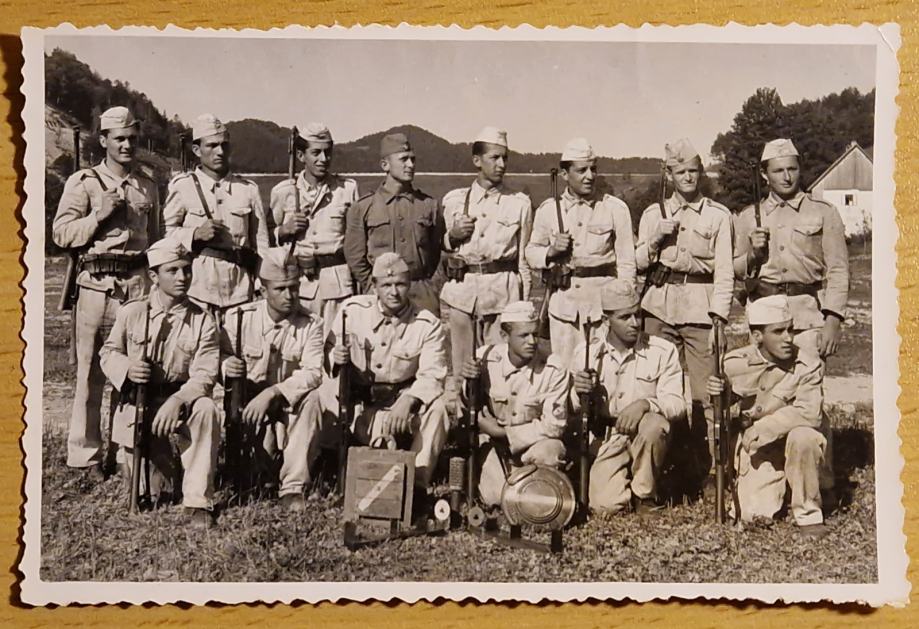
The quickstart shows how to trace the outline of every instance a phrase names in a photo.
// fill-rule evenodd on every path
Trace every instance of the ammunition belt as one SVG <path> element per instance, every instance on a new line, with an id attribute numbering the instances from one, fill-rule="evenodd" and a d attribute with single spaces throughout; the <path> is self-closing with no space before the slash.
<path id="1" fill-rule="evenodd" d="M 466 264 L 466 273 L 489 274 L 508 272 L 518 272 L 518 260 L 501 260 L 478 264 Z"/>
<path id="2" fill-rule="evenodd" d="M 821 285 L 819 282 L 808 284 L 796 282 L 774 283 L 766 282 L 761 280 L 756 283 L 754 291 L 748 296 L 751 301 L 764 297 L 780 294 L 791 297 L 792 296 L 809 295 L 815 298 Z"/>
<path id="3" fill-rule="evenodd" d="M 357 383 L 353 383 L 353 389 L 356 400 L 377 406 L 388 406 L 395 402 L 402 391 L 408 388 L 414 383 L 415 379 L 412 378 L 405 381 L 397 383 L 374 383 L 369 385 Z"/>
<path id="4" fill-rule="evenodd" d="M 144 268 L 146 264 L 146 258 L 144 254 L 139 254 L 108 252 L 83 255 L 80 261 L 80 268 L 88 272 L 92 275 L 123 275 L 135 270 Z"/>
<path id="5" fill-rule="evenodd" d="M 666 278 L 665 282 L 669 284 L 713 284 L 714 278 L 712 273 L 687 273 L 670 270 Z"/>
<path id="6" fill-rule="evenodd" d="M 253 273 L 257 271 L 259 260 L 258 254 L 254 251 L 245 247 L 222 248 L 205 246 L 198 251 L 198 255 L 221 259 L 235 264 L 242 267 L 246 270 Z"/>
<path id="7" fill-rule="evenodd" d="M 612 277 L 616 275 L 617 265 L 614 263 L 588 267 L 571 267 L 570 272 L 572 277 L 584 278 L 595 277 L 603 277 L 607 276 Z"/>

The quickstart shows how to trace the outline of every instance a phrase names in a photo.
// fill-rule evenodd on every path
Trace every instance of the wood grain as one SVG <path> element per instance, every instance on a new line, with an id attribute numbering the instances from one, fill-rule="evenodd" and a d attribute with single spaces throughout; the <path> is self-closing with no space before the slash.
<path id="1" fill-rule="evenodd" d="M 902 26 L 900 116 L 897 127 L 896 203 L 901 240 L 897 248 L 900 259 L 897 284 L 901 292 L 901 435 L 906 463 L 904 481 L 909 554 L 915 555 L 919 523 L 917 408 L 919 404 L 919 287 L 919 160 L 916 79 L 919 66 L 919 4 L 912 2 L 819 1 L 789 0 L 776 12 L 777 3 L 757 3 L 751 6 L 724 0 L 707 2 L 672 0 L 628 3 L 628 7 L 592 3 L 542 2 L 536 3 L 466 0 L 449 4 L 428 1 L 360 3 L 335 0 L 311 3 L 280 1 L 267 5 L 235 1 L 193 3 L 171 0 L 156 2 L 98 0 L 81 6 L 65 2 L 0 0 L 0 52 L 2 56 L 5 99 L 0 105 L 0 193 L 5 211 L 0 214 L 0 403 L 5 410 L 0 423 L 0 562 L 9 568 L 0 581 L 10 592 L 0 612 L 2 626 L 114 626 L 182 624 L 232 626 L 293 624 L 396 627 L 492 625 L 580 627 L 653 623 L 691 627 L 722 626 L 728 623 L 733 627 L 806 625 L 810 627 L 879 626 L 919 626 L 917 608 L 870 610 L 856 606 L 765 606 L 754 604 L 695 603 L 548 605 L 415 604 L 255 606 L 192 608 L 167 607 L 26 609 L 18 605 L 16 588 L 23 471 L 19 443 L 22 427 L 21 317 L 22 181 L 21 64 L 19 30 L 23 25 L 50 26 L 67 21 L 83 26 L 107 23 L 115 27 L 129 24 L 268 28 L 293 23 L 314 24 L 398 23 L 475 25 L 597 25 L 657 23 L 796 22 L 804 24 L 828 23 L 897 22 Z M 915 563 L 908 574 L 915 583 Z"/>

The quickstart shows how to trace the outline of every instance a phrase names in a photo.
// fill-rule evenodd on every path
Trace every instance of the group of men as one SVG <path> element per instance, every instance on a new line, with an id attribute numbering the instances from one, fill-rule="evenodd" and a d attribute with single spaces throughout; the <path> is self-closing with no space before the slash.
<path id="1" fill-rule="evenodd" d="M 437 201 L 413 186 L 416 157 L 406 136 L 392 133 L 380 141 L 380 164 L 385 177 L 377 189 L 360 196 L 355 181 L 332 173 L 333 139 L 326 126 L 306 124 L 294 148 L 303 171 L 273 187 L 267 212 L 255 184 L 230 171 L 230 135 L 219 119 L 205 113 L 192 124 L 192 148 L 199 166 L 172 179 L 161 211 L 155 183 L 134 167 L 139 125 L 128 109 L 114 106 L 99 117 L 104 160 L 68 179 L 52 229 L 57 245 L 80 252 L 75 324 L 77 371 L 66 463 L 102 479 L 102 390 L 107 378 L 118 392 L 111 433 L 125 467 L 131 467 L 135 414 L 132 390 L 143 384 L 151 412 L 149 458 L 158 470 L 182 463 L 182 500 L 197 525 L 214 523 L 214 482 L 224 419 L 212 396 L 219 381 L 245 378 L 248 394 L 239 416 L 257 429 L 260 455 L 280 454 L 278 494 L 288 508 L 300 511 L 321 449 L 337 446 L 342 405 L 337 382 L 343 367 L 349 370 L 355 444 L 390 436 L 415 453 L 417 504 L 424 500 L 450 428 L 446 391 L 449 375 L 480 387 L 481 395 L 479 499 L 497 505 L 508 468 L 529 463 L 565 469 L 572 454 L 568 436 L 584 398 L 597 410 L 591 429 L 590 509 L 612 512 L 655 510 L 662 499 L 660 481 L 669 460 L 700 494 L 712 468 L 712 399 L 729 386 L 741 418 L 736 456 L 741 517 L 773 517 L 790 497 L 791 514 L 805 532 L 823 534 L 822 492 L 830 489 L 828 430 L 822 408 L 824 359 L 836 350 L 847 299 L 848 265 L 842 222 L 835 208 L 800 191 L 800 157 L 789 139 L 766 143 L 758 175 L 768 184 L 768 196 L 736 214 L 702 194 L 703 161 L 686 139 L 665 146 L 665 175 L 673 193 L 644 211 L 635 236 L 626 203 L 598 189 L 597 157 L 587 140 L 577 137 L 564 147 L 558 170 L 565 189 L 533 210 L 529 197 L 504 185 L 509 155 L 505 131 L 484 128 L 471 144 L 475 180 Z M 716 377 L 713 326 L 727 323 L 737 278 L 747 281 L 750 344 L 723 357 L 723 378 Z M 542 313 L 529 300 L 536 271 L 547 280 Z M 551 352 L 538 351 L 539 332 L 547 317 Z M 433 279 L 444 253 L 447 280 L 438 293 Z M 447 369 L 447 327 L 453 368 Z M 447 326 L 440 320 L 441 304 L 448 308 Z M 459 409 L 470 401 L 460 390 Z"/>

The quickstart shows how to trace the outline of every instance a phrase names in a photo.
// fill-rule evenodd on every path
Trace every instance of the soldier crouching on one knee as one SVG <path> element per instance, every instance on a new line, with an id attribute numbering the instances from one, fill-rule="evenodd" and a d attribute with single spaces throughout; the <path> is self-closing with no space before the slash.
<path id="1" fill-rule="evenodd" d="M 735 401 L 739 401 L 741 430 L 737 452 L 737 489 L 742 519 L 749 521 L 757 517 L 772 518 L 781 510 L 789 487 L 791 513 L 801 532 L 808 536 L 820 537 L 827 532 L 822 511 L 819 470 L 823 463 L 827 441 L 821 432 L 823 364 L 818 356 L 794 344 L 793 312 L 785 295 L 774 295 L 748 303 L 747 312 L 752 344 L 728 353 L 724 360 L 724 372 Z M 726 383 L 712 375 L 707 388 L 711 395 L 720 395 Z"/>
<path id="2" fill-rule="evenodd" d="M 658 482 L 669 446 L 671 423 L 684 417 L 683 376 L 676 347 L 669 340 L 641 335 L 638 319 L 639 298 L 631 282 L 619 279 L 610 281 L 601 289 L 601 303 L 608 330 L 606 338 L 590 344 L 589 372 L 581 370 L 574 374 L 575 393 L 595 395 L 595 432 L 603 436 L 594 440 L 592 448 L 596 453 L 589 475 L 589 503 L 592 510 L 615 512 L 626 511 L 631 504 L 638 513 L 654 510 L 658 502 Z M 576 364 L 583 365 L 586 346 L 582 343 L 575 352 Z M 579 410 L 580 402 L 577 397 L 574 407 Z"/>
<path id="3" fill-rule="evenodd" d="M 219 362 L 218 336 L 212 318 L 187 299 L 187 292 L 191 277 L 191 255 L 176 241 L 166 238 L 151 245 L 146 252 L 153 287 L 148 297 L 128 302 L 118 311 L 113 328 L 100 353 L 101 369 L 120 392 L 122 403 L 116 411 L 113 423 L 113 441 L 124 447 L 121 453 L 129 476 L 133 449 L 142 445 L 134 443 L 135 408 L 127 393 L 137 385 L 147 385 L 147 409 L 153 416 L 149 423 L 151 442 L 145 445 L 155 471 L 170 479 L 176 467 L 171 440 L 176 441 L 184 474 L 182 484 L 183 503 L 196 526 L 206 527 L 213 523 L 214 480 L 220 434 L 218 409 L 210 396 L 217 377 Z M 155 504 L 157 487 L 150 487 Z"/>
<path id="4" fill-rule="evenodd" d="M 263 287 L 264 298 L 228 311 L 221 341 L 224 357 L 223 372 L 229 378 L 246 378 L 248 399 L 242 412 L 242 422 L 257 427 L 260 444 L 256 457 L 257 470 L 273 467 L 268 463 L 278 449 L 284 452 L 279 474 L 281 502 L 291 510 L 303 510 L 303 492 L 307 478 L 307 422 L 303 420 L 306 395 L 320 385 L 322 379 L 323 327 L 322 318 L 300 309 L 298 294 L 300 274 L 295 258 L 288 260 L 287 249 L 275 248 L 261 262 L 258 275 Z"/>
<path id="5" fill-rule="evenodd" d="M 448 418 L 443 398 L 446 375 L 445 336 L 442 324 L 434 314 L 413 304 L 409 298 L 411 279 L 409 267 L 398 254 L 387 252 L 376 257 L 372 271 L 372 294 L 351 297 L 342 304 L 326 342 L 327 380 L 307 399 L 308 433 L 306 440 L 310 465 L 316 460 L 320 444 L 329 446 L 342 437 L 335 429 L 341 409 L 338 397 L 338 377 L 344 365 L 349 368 L 354 420 L 350 430 L 354 443 L 370 444 L 378 437 L 393 436 L 399 446 L 415 452 L 415 485 L 417 510 L 423 509 L 426 502 L 427 489 L 439 455 L 446 441 Z M 342 320 L 345 316 L 345 339 L 342 338 Z"/>
<path id="6" fill-rule="evenodd" d="M 479 493 L 486 505 L 499 504 L 509 466 L 529 464 L 558 468 L 565 462 L 565 448 L 562 439 L 566 429 L 568 414 L 567 400 L 571 378 L 559 358 L 553 355 L 545 359 L 537 353 L 537 314 L 531 302 L 522 301 L 509 303 L 500 314 L 500 333 L 503 343 L 481 347 L 476 358 L 471 357 L 464 363 L 462 376 L 469 381 L 477 382 L 483 391 L 484 407 L 478 421 L 479 431 L 488 437 L 484 447 L 488 452 L 483 461 L 479 483 Z"/>

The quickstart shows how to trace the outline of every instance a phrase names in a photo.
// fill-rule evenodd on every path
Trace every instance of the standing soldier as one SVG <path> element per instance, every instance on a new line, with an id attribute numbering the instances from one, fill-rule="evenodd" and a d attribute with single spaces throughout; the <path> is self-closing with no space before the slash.
<path id="1" fill-rule="evenodd" d="M 727 322 L 732 302 L 734 281 L 731 214 L 724 206 L 702 195 L 701 184 L 703 170 L 701 157 L 686 138 L 665 146 L 665 176 L 675 192 L 664 202 L 663 212 L 659 203 L 649 206 L 641 216 L 636 252 L 637 268 L 647 274 L 646 291 L 641 306 L 645 313 L 645 331 L 675 344 L 688 373 L 692 402 L 690 443 L 685 444 L 698 469 L 682 470 L 694 477 L 689 484 L 694 491 L 711 468 L 712 417 L 706 418 L 705 409 L 711 407 L 706 390 L 708 378 L 714 371 L 713 338 L 713 319 Z"/>
<path id="2" fill-rule="evenodd" d="M 168 197 L 164 207 L 164 221 L 167 234 L 175 238 L 194 254 L 192 283 L 188 291 L 189 297 L 208 308 L 219 321 L 228 307 L 251 301 L 253 296 L 259 255 L 265 255 L 269 246 L 269 234 L 258 188 L 255 183 L 230 172 L 230 136 L 225 126 L 213 114 L 203 114 L 194 121 L 192 131 L 192 150 L 201 162 L 193 172 L 179 174 L 170 181 Z"/>
<path id="3" fill-rule="evenodd" d="M 567 144 L 561 157 L 560 169 L 567 186 L 558 203 L 552 198 L 546 199 L 536 210 L 532 235 L 526 247 L 527 260 L 532 268 L 547 269 L 554 263 L 566 263 L 570 269 L 570 286 L 553 289 L 548 306 L 552 352 L 561 358 L 566 368 L 574 369 L 571 359 L 574 349 L 582 337 L 581 327 L 601 320 L 600 288 L 614 276 L 634 283 L 636 278 L 634 240 L 629 209 L 623 201 L 611 195 L 597 192 L 597 156 L 585 138 L 575 138 Z"/>
<path id="4" fill-rule="evenodd" d="M 302 281 L 297 263 L 287 263 L 287 249 L 274 249 L 260 262 L 259 277 L 263 286 L 264 298 L 228 311 L 222 336 L 223 372 L 229 378 L 246 378 L 248 399 L 241 414 L 243 421 L 264 431 L 263 448 L 257 455 L 258 467 L 265 468 L 264 459 L 272 458 L 279 447 L 283 452 L 283 462 L 280 471 L 280 495 L 282 503 L 291 511 L 300 511 L 304 508 L 303 490 L 308 476 L 306 429 L 308 422 L 304 420 L 305 399 L 308 393 L 318 387 L 322 380 L 323 324 L 320 317 L 300 309 L 297 291 Z"/>
<path id="5" fill-rule="evenodd" d="M 621 512 L 631 507 L 640 513 L 655 509 L 659 501 L 658 483 L 671 438 L 671 425 L 684 417 L 683 376 L 677 349 L 671 342 L 660 337 L 643 335 L 639 326 L 639 296 L 630 282 L 619 279 L 608 282 L 601 290 L 601 302 L 607 329 L 607 337 L 589 345 L 589 372 L 583 370 L 586 347 L 582 342 L 574 357 L 580 367 L 574 374 L 575 408 L 579 408 L 581 394 L 591 394 L 595 399 L 594 434 L 602 437 L 596 440 L 596 456 L 590 470 L 589 501 L 591 509 L 612 512 Z"/>
<path id="6" fill-rule="evenodd" d="M 828 532 L 824 523 L 819 478 L 828 443 L 821 431 L 823 396 L 822 388 L 824 369 L 819 356 L 794 344 L 794 314 L 790 298 L 783 295 L 773 295 L 750 302 L 746 308 L 752 343 L 726 354 L 724 365 L 725 382 L 714 376 L 710 377 L 708 386 L 710 395 L 719 395 L 726 384 L 731 390 L 735 401 L 739 402 L 742 429 L 737 450 L 737 490 L 742 520 L 750 521 L 757 517 L 773 518 L 781 509 L 790 488 L 790 512 L 803 535 L 819 538 Z"/>
<path id="7" fill-rule="evenodd" d="M 153 288 L 148 298 L 133 300 L 119 310 L 112 330 L 100 353 L 102 369 L 115 388 L 122 393 L 122 403 L 114 418 L 113 439 L 129 452 L 122 452 L 130 476 L 133 448 L 141 448 L 147 452 L 155 469 L 169 478 L 175 468 L 172 441 L 177 443 L 184 472 L 182 483 L 183 503 L 195 526 L 205 528 L 214 522 L 214 482 L 220 433 L 219 414 L 211 395 L 219 367 L 219 349 L 217 333 L 212 318 L 187 299 L 187 289 L 191 282 L 191 256 L 178 242 L 166 237 L 150 246 L 147 255 Z M 147 421 L 151 442 L 143 444 L 134 442 L 136 409 L 125 393 L 136 385 L 146 385 L 146 398 L 152 419 Z"/>
<path id="8" fill-rule="evenodd" d="M 356 442 L 367 444 L 379 436 L 393 435 L 402 448 L 406 446 L 416 454 L 415 485 L 418 509 L 424 509 L 426 492 L 440 453 L 446 440 L 448 417 L 443 399 L 444 385 L 447 371 L 443 325 L 434 314 L 413 304 L 409 299 L 411 270 L 398 254 L 383 251 L 375 260 L 371 275 L 373 294 L 351 297 L 343 303 L 326 342 L 326 381 L 307 401 L 310 434 L 307 440 L 310 466 L 316 460 L 320 443 L 340 440 L 333 427 L 344 414 L 338 395 L 338 376 L 342 367 L 347 365 L 350 371 L 354 423 L 349 429 Z M 342 339 L 342 319 L 345 314 L 345 335 Z"/>
<path id="9" fill-rule="evenodd" d="M 748 296 L 750 302 L 773 294 L 784 294 L 788 296 L 797 334 L 795 341 L 798 346 L 824 358 L 836 352 L 848 297 L 849 283 L 848 259 L 843 224 L 837 209 L 829 203 L 814 199 L 800 190 L 800 156 L 793 143 L 786 139 L 778 139 L 765 144 L 761 160 L 761 175 L 769 187 L 769 195 L 762 201 L 758 217 L 755 206 L 747 206 L 735 219 L 736 245 L 734 264 L 736 275 L 742 279 L 756 278 L 755 286 Z"/>
<path id="10" fill-rule="evenodd" d="M 74 173 L 67 181 L 52 226 L 53 239 L 58 246 L 81 252 L 76 282 L 79 291 L 74 313 L 74 327 L 77 370 L 69 428 L 67 466 L 86 470 L 94 482 L 102 479 L 101 409 L 105 377 L 100 368 L 98 358 L 99 349 L 111 329 L 119 306 L 127 300 L 141 297 L 148 291 L 143 252 L 155 240 L 159 221 L 159 203 L 155 182 L 133 169 L 138 138 L 138 122 L 126 107 L 112 107 L 100 115 L 100 143 L 105 151 L 105 158 L 100 164 Z"/>
<path id="11" fill-rule="evenodd" d="M 507 304 L 500 316 L 501 343 L 480 348 L 478 356 L 468 358 L 462 369 L 463 378 L 479 382 L 483 392 L 484 408 L 478 419 L 478 429 L 488 437 L 487 454 L 484 458 L 480 474 L 479 494 L 486 505 L 498 505 L 505 482 L 504 466 L 532 464 L 556 468 L 561 468 L 565 460 L 565 447 L 562 440 L 566 429 L 568 417 L 569 373 L 554 355 L 544 359 L 537 351 L 537 314 L 531 302 L 518 301 Z"/>
<path id="12" fill-rule="evenodd" d="M 397 252 L 408 266 L 411 280 L 410 299 L 420 307 L 428 309 L 436 316 L 440 315 L 438 295 L 431 279 L 439 264 L 442 240 L 444 235 L 443 218 L 436 200 L 413 187 L 415 167 L 415 154 L 406 136 L 402 132 L 383 136 L 380 147 L 381 165 L 386 177 L 377 190 L 362 197 L 348 209 L 345 237 L 345 255 L 352 273 L 363 292 L 368 292 L 372 285 L 372 270 L 375 260 L 384 252 Z"/>
<path id="13" fill-rule="evenodd" d="M 310 123 L 295 149 L 297 159 L 304 164 L 304 170 L 293 180 L 283 180 L 271 190 L 270 204 L 274 224 L 278 225 L 276 242 L 283 244 L 296 241 L 294 252 L 301 270 L 299 293 L 300 302 L 305 309 L 322 318 L 328 329 L 342 301 L 353 294 L 353 281 L 343 253 L 347 209 L 358 199 L 357 183 L 352 179 L 340 177 L 330 172 L 333 152 L 333 139 L 327 127 L 319 123 Z"/>
<path id="14" fill-rule="evenodd" d="M 454 375 L 459 374 L 470 355 L 475 324 L 480 320 L 483 325 L 481 339 L 494 344 L 501 340 L 497 323 L 498 316 L 507 304 L 522 299 L 529 300 L 530 274 L 524 253 L 532 228 L 532 205 L 525 193 L 508 190 L 503 183 L 508 155 L 506 131 L 487 126 L 477 136 L 472 146 L 473 162 L 479 174 L 469 187 L 456 189 L 448 193 L 443 200 L 446 235 L 444 248 L 455 255 L 448 260 L 448 280 L 441 292 L 441 301 L 450 307 L 449 320 Z"/>

